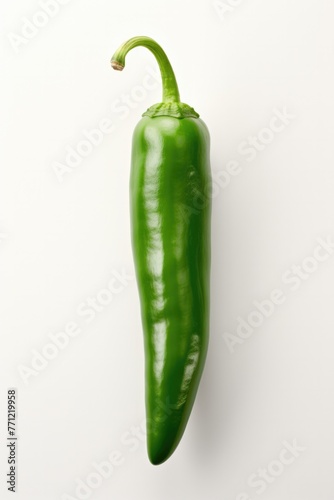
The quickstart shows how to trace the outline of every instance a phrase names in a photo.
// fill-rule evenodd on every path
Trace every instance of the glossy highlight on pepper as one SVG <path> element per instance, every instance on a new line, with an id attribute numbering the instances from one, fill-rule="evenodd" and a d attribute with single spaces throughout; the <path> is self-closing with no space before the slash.
<path id="1" fill-rule="evenodd" d="M 140 300 L 145 352 L 145 384 L 147 424 L 147 446 L 149 458 L 152 464 L 160 464 L 169 458 L 179 444 L 192 410 L 206 357 L 209 333 L 210 232 L 211 205 L 208 193 L 210 182 L 209 131 L 194 109 L 180 100 L 179 91 L 173 70 L 165 53 L 155 41 L 147 37 L 134 37 L 123 44 L 113 55 L 111 63 L 114 70 L 124 69 L 126 54 L 134 47 L 143 46 L 149 49 L 157 59 L 161 71 L 163 91 L 162 102 L 151 106 L 143 115 L 133 132 L 130 184 L 130 209 L 133 254 Z"/>

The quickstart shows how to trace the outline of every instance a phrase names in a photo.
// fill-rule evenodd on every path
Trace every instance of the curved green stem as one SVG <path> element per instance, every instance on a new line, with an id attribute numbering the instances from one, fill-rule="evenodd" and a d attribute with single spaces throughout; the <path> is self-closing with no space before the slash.
<path id="1" fill-rule="evenodd" d="M 157 60 L 160 70 L 162 79 L 163 91 L 163 102 L 180 102 L 180 97 L 178 87 L 173 69 L 165 53 L 159 44 L 158 44 L 151 38 L 143 36 L 138 36 L 130 39 L 119 47 L 114 54 L 111 60 L 111 66 L 116 70 L 122 70 L 125 66 L 125 58 L 128 52 L 135 47 L 140 46 L 145 47 L 151 51 Z"/>

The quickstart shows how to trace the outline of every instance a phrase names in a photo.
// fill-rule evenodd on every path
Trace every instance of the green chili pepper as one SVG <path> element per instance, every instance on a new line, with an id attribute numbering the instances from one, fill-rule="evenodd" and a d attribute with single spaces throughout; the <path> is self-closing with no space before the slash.
<path id="1" fill-rule="evenodd" d="M 211 216 L 209 134 L 206 126 L 194 109 L 180 101 L 178 88 L 174 73 L 166 54 L 155 41 L 147 37 L 134 37 L 123 44 L 112 57 L 111 64 L 115 70 L 124 69 L 126 55 L 133 47 L 144 46 L 153 53 L 160 67 L 163 87 L 163 101 L 152 106 L 144 113 L 133 134 L 130 191 L 132 242 L 137 281 L 139 291 L 144 338 L 146 377 L 147 447 L 150 461 L 154 464 L 160 464 L 169 458 L 176 448 L 184 432 L 194 401 L 204 366 L 208 343 L 209 309 L 210 249 L 210 220 Z"/>

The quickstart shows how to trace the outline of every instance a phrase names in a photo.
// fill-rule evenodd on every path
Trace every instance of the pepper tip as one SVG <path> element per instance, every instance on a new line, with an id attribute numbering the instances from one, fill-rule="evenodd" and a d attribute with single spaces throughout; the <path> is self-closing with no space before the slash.
<path id="1" fill-rule="evenodd" d="M 115 60 L 111 60 L 111 65 L 114 70 L 122 71 L 124 69 L 124 65 L 119 62 Z"/>

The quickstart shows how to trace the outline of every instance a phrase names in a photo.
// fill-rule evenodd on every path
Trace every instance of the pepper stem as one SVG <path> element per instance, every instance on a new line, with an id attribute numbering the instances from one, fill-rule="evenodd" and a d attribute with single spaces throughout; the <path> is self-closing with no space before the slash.
<path id="1" fill-rule="evenodd" d="M 163 91 L 163 102 L 173 102 L 177 103 L 180 102 L 180 97 L 178 87 L 173 69 L 165 53 L 159 44 L 158 44 L 151 38 L 143 36 L 138 36 L 130 39 L 120 46 L 112 56 L 111 63 L 112 68 L 116 70 L 122 70 L 125 66 L 125 58 L 128 52 L 135 47 L 140 46 L 145 47 L 151 51 L 157 60 L 161 72 Z"/>

